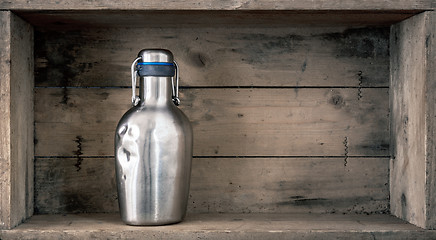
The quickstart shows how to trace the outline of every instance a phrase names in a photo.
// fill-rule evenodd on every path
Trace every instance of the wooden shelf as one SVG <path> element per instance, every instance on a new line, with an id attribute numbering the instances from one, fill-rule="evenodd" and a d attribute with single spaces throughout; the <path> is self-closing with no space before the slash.
<path id="1" fill-rule="evenodd" d="M 267 0 L 253 1 L 245 0 L 225 1 L 203 0 L 193 0 L 177 1 L 171 0 L 151 1 L 120 1 L 102 0 L 96 1 L 68 0 L 59 1 L 53 0 L 35 0 L 31 1 L 23 0 L 16 0 L 12 1 L 4 1 L 0 3 L 0 9 L 22 10 L 20 9 L 31 10 L 39 9 L 44 10 L 75 10 L 79 9 L 94 10 L 133 10 L 137 9 L 146 10 L 238 10 L 256 10 L 260 9 L 265 10 L 379 10 L 402 10 L 406 9 L 415 10 L 427 10 L 434 9 L 435 6 L 433 0 L 404 0 L 390 1 L 367 0 L 363 1 L 355 0 L 330 0 L 332 1 L 318 0 L 307 1 L 299 0 L 285 1 Z"/>
<path id="2" fill-rule="evenodd" d="M 171 10 L 159 11 L 147 11 L 135 10 L 131 11 L 109 10 L 96 11 L 92 10 L 85 11 L 81 10 L 67 11 L 57 11 L 16 11 L 17 14 L 38 29 L 46 31 L 51 30 L 65 31 L 70 30 L 81 30 L 91 28 L 147 28 L 166 27 L 170 28 L 176 26 L 179 28 L 216 28 L 265 27 L 270 28 L 299 26 L 300 27 L 331 27 L 338 26 L 351 27 L 388 26 L 401 21 L 410 17 L 417 13 L 417 10 L 399 11 L 311 11 L 277 10 L 264 11 L 258 10 L 241 11 L 201 10 L 184 10 L 175 11 Z"/>
<path id="3" fill-rule="evenodd" d="M 4 230 L 0 232 L 0 239 L 89 239 L 93 238 L 104 239 L 144 239 L 148 238 L 169 239 L 228 239 L 302 239 L 306 238 L 313 239 L 334 239 L 341 238 L 345 239 L 389 237 L 391 239 L 399 239 L 436 238 L 436 231 L 424 230 L 389 215 L 353 215 L 331 214 L 195 214 L 190 214 L 182 223 L 166 226 L 148 227 L 128 226 L 122 223 L 118 214 L 81 214 L 79 215 L 35 215 L 25 223 L 12 230 Z"/>

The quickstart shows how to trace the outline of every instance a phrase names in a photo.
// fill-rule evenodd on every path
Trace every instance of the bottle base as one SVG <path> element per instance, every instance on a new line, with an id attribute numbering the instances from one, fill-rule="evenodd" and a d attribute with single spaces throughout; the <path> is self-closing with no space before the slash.
<path id="1" fill-rule="evenodd" d="M 123 220 L 123 221 L 126 225 L 133 226 L 159 226 L 170 225 L 179 223 L 183 221 L 183 219 L 177 219 L 179 220 L 174 220 L 156 221 L 129 221 Z"/>

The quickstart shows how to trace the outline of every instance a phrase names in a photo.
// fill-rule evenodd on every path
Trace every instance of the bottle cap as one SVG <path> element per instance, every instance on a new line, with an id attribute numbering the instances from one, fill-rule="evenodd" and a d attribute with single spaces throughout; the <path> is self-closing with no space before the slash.
<path id="1" fill-rule="evenodd" d="M 139 52 L 138 57 L 142 58 L 138 62 L 136 67 L 138 71 L 138 75 L 143 77 L 144 76 L 170 77 L 175 76 L 175 68 L 173 54 L 169 50 L 163 49 L 144 49 Z"/>

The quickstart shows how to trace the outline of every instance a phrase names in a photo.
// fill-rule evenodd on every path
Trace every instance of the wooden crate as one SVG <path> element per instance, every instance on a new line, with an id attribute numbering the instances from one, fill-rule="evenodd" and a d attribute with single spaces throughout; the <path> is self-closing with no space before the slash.
<path id="1" fill-rule="evenodd" d="M 118 209 L 114 175 L 113 138 L 116 123 L 129 106 L 129 64 L 141 48 L 167 48 L 173 52 L 180 66 L 182 110 L 189 116 L 194 128 L 194 154 L 187 227 L 164 229 L 149 234 L 186 233 L 186 238 L 203 235 L 213 226 L 218 226 L 208 237 L 222 238 L 232 221 L 242 221 L 251 227 L 243 233 L 259 228 L 257 221 L 264 218 L 266 222 L 285 222 L 285 227 L 271 224 L 271 229 L 289 234 L 267 235 L 267 230 L 236 237 L 287 238 L 296 231 L 309 238 L 363 237 L 367 234 L 416 237 L 436 236 L 433 231 L 422 231 L 388 217 L 389 213 L 425 229 L 435 229 L 435 119 L 435 17 L 431 1 L 403 1 L 395 4 L 350 1 L 339 6 L 336 1 L 304 3 L 292 3 L 268 1 L 211 5 L 208 1 L 165 4 L 161 2 L 121 4 L 122 3 L 78 4 L 74 0 L 52 5 L 49 1 L 35 1 L 29 5 L 17 0 L 13 3 L 0 3 L 1 33 L 1 127 L 0 223 L 3 229 L 13 228 L 34 214 L 106 213 L 102 215 L 78 215 L 95 220 L 85 232 L 75 232 L 64 237 L 92 237 L 93 231 L 102 232 L 101 238 L 113 234 L 111 224 L 100 229 L 97 222 L 112 222 Z M 0 235 L 6 238 L 25 237 L 49 224 L 50 234 L 42 232 L 35 236 L 59 238 L 64 230 L 62 221 L 83 223 L 82 217 L 36 216 L 15 230 L 3 230 Z M 119 237 L 140 237 L 146 229 L 133 234 L 129 228 L 121 226 Z M 317 227 L 300 228 L 325 217 L 318 234 L 311 231 Z M 381 222 L 364 228 L 355 228 L 360 221 Z M 327 234 L 331 226 L 327 222 L 336 223 L 335 234 Z M 296 216 L 302 219 L 296 226 L 291 220 Z M 228 224 L 218 213 L 229 216 Z M 193 224 L 209 220 L 211 225 Z M 369 214 L 367 221 L 360 214 Z"/>

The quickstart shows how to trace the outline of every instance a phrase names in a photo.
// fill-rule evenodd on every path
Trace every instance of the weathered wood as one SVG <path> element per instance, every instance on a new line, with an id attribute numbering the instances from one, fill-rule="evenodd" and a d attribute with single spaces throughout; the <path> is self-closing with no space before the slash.
<path id="1" fill-rule="evenodd" d="M 11 119 L 10 104 L 11 99 L 10 92 L 10 80 L 11 76 L 10 61 L 10 46 L 11 32 L 10 25 L 11 17 L 10 12 L 0 12 L 0 23 L 1 21 L 0 30 L 0 75 L 0 97 L 1 101 L 0 112 L 0 172 L 0 228 L 9 228 L 15 223 L 11 223 L 11 203 L 10 199 L 11 191 L 11 167 L 10 144 L 11 146 L 10 137 L 11 133 L 10 124 Z"/>
<path id="2" fill-rule="evenodd" d="M 190 197 L 188 208 L 188 212 L 215 213 L 219 212 L 230 213 L 273 212 L 328 213 L 385 213 L 389 211 L 389 200 L 388 177 L 389 158 L 227 158 L 193 158 Z M 54 158 L 37 158 L 35 165 L 36 176 L 35 181 L 35 208 L 37 213 L 117 212 L 118 206 L 115 179 L 114 158 Z"/>
<path id="3" fill-rule="evenodd" d="M 371 0 L 360 1 L 358 0 L 329 0 L 331 1 L 319 0 L 306 1 L 298 0 L 273 0 L 247 1 L 239 0 L 231 1 L 195 0 L 177 1 L 171 0 L 149 1 L 120 1 L 102 0 L 94 1 L 68 0 L 61 1 L 51 0 L 34 0 L 30 2 L 23 0 L 16 0 L 12 1 L 2 1 L 0 4 L 0 9 L 25 10 L 374 10 L 378 11 L 385 10 L 403 10 L 407 9 L 420 10 L 430 10 L 436 7 L 434 1 L 430 0 L 389 0 L 385 1 Z"/>
<path id="4" fill-rule="evenodd" d="M 32 27 L 8 11 L 1 11 L 0 16 L 0 77 L 0 150 L 0 228 L 12 228 L 33 214 L 33 114 L 33 31 Z"/>
<path id="5" fill-rule="evenodd" d="M 426 96 L 426 125 L 427 129 L 426 140 L 426 187 L 426 210 L 427 222 L 426 227 L 429 229 L 436 229 L 436 12 L 429 13 L 426 13 L 425 31 L 426 43 L 426 84 L 427 84 L 425 92 Z"/>
<path id="6" fill-rule="evenodd" d="M 258 212 L 283 212 L 353 213 L 383 213 L 388 211 L 388 159 L 373 158 L 315 158 L 243 159 L 227 159 L 195 159 L 193 166 L 192 173 L 189 208 L 189 212 L 241 212 L 245 213 Z"/>
<path id="7" fill-rule="evenodd" d="M 392 27 L 391 32 L 391 117 L 391 130 L 392 150 L 390 187 L 391 191 L 391 209 L 392 213 L 412 223 L 424 228 L 436 229 L 436 179 L 435 175 L 436 163 L 436 116 L 435 112 L 436 104 L 436 87 L 435 68 L 436 54 L 435 48 L 436 16 L 434 12 L 429 12 L 418 15 Z"/>
<path id="8" fill-rule="evenodd" d="M 13 230 L 0 232 L 0 236 L 4 239 L 42 239 L 46 240 L 69 239 L 179 239 L 217 239 L 221 240 L 238 239 L 274 239 L 278 240 L 287 239 L 324 239 L 328 240 L 335 239 L 386 239 L 390 240 L 407 239 L 436 239 L 436 232 L 423 230 L 389 215 L 369 215 L 315 214 L 189 214 L 183 223 L 173 225 L 152 227 L 142 227 L 128 226 L 122 223 L 118 214 L 79 214 L 77 215 L 41 215 L 32 217 L 28 222 Z"/>
<path id="9" fill-rule="evenodd" d="M 113 158 L 102 158 L 98 159 L 90 158 L 61 158 L 51 158 L 45 159 L 35 158 L 35 214 L 60 213 L 97 212 L 114 212 L 118 211 L 118 205 L 115 178 L 115 162 Z"/>
<path id="10" fill-rule="evenodd" d="M 247 27 L 191 27 L 183 26 L 176 28 L 111 28 L 85 29 L 74 31 L 37 31 L 36 36 L 36 50 L 35 69 L 37 86 L 131 86 L 130 65 L 141 48 L 166 48 L 172 51 L 180 67 L 181 85 L 186 86 L 318 86 L 326 87 L 343 86 L 366 87 L 387 87 L 389 80 L 389 28 L 349 28 L 344 27 L 328 28 L 300 27 L 277 27 L 273 25 L 261 27 L 254 25 Z"/>
<path id="11" fill-rule="evenodd" d="M 33 25 L 36 29 L 65 31 L 89 29 L 90 28 L 123 28 L 127 27 L 144 28 L 154 28 L 158 27 L 173 28 L 175 27 L 202 28 L 242 27 L 301 27 L 351 27 L 388 26 L 397 23 L 418 13 L 412 10 L 396 11 L 385 11 L 381 12 L 375 11 L 324 11 L 320 12 L 310 11 L 285 11 L 281 10 L 269 11 L 221 11 L 217 10 L 213 11 L 179 11 L 154 11 L 149 10 L 145 11 L 36 11 L 20 11 L 16 13 Z"/>
<path id="12" fill-rule="evenodd" d="M 185 89 L 181 92 L 182 108 L 192 122 L 194 133 L 194 155 L 199 156 L 385 156 L 389 153 L 388 89 L 381 88 L 349 89 L 306 89 L 272 89 Z M 131 91 L 127 89 L 77 89 L 42 88 L 36 89 L 35 110 L 36 156 L 74 156 L 78 154 L 85 156 L 113 156 L 113 142 L 115 127 L 124 112 L 130 108 Z"/>
<path id="13" fill-rule="evenodd" d="M 25 22 L 14 14 L 11 14 L 11 59 L 10 57 L 11 76 L 10 80 L 11 100 L 10 104 L 11 110 L 11 149 L 12 171 L 11 175 L 12 179 L 12 195 L 11 200 L 15 206 L 12 210 L 15 216 L 14 223 L 19 223 L 25 219 L 33 215 L 33 203 L 34 167 L 33 163 L 34 151 L 34 57 L 33 51 L 34 47 L 33 43 L 34 39 L 32 26 Z"/>

